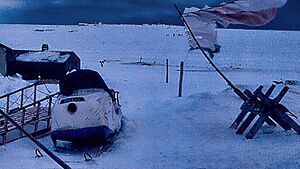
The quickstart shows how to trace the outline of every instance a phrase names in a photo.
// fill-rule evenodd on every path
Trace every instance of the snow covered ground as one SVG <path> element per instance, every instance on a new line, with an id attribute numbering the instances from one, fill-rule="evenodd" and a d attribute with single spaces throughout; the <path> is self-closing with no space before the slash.
<path id="1" fill-rule="evenodd" d="M 115 148 L 90 162 L 85 162 L 81 151 L 62 153 L 54 152 L 73 168 L 188 168 L 300 168 L 300 136 L 293 131 L 286 132 L 277 127 L 274 133 L 266 134 L 260 131 L 253 140 L 248 140 L 243 136 L 236 135 L 234 130 L 228 128 L 240 111 L 239 108 L 242 102 L 228 87 L 210 66 L 198 51 L 188 53 L 188 45 L 184 27 L 161 25 L 99 25 L 77 26 L 13 25 L 0 25 L 0 42 L 14 49 L 28 49 L 39 50 L 43 43 L 48 43 L 50 50 L 74 50 L 82 60 L 82 67 L 98 71 L 106 81 L 109 87 L 120 91 L 120 100 L 126 119 L 126 123 L 114 145 Z M 253 90 L 261 84 L 267 87 L 272 84 L 273 80 L 300 80 L 300 32 L 289 31 L 227 30 L 219 29 L 218 38 L 222 50 L 213 60 L 235 84 L 242 89 L 249 89 Z M 49 157 L 36 158 L 34 154 L 35 145 L 31 142 L 25 138 L 0 147 L 1 168 L 60 168 Z M 300 117 L 300 86 L 294 85 L 282 101 L 291 111 Z M 14 78 L 9 79 L 1 77 L 0 92 L 2 94 L 27 83 Z M 181 60 L 185 62 L 183 97 L 178 98 L 178 66 Z M 170 84 L 165 84 L 165 69 L 164 64 L 167 57 L 170 63 Z M 51 149 L 52 144 L 48 136 L 40 140 Z M 146 62 L 155 64 L 149 66 L 132 64 L 141 60 Z M 105 61 L 103 68 L 98 61 Z M 279 86 L 277 91 L 283 87 Z"/>

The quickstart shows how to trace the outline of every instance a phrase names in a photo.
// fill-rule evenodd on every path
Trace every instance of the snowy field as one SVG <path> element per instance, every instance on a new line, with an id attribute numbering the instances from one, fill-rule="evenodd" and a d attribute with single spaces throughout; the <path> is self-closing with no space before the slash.
<path id="1" fill-rule="evenodd" d="M 102 169 L 121 168 L 125 169 L 138 168 L 163 168 L 194 169 L 205 168 L 209 169 L 232 168 L 300 168 L 300 136 L 293 131 L 284 132 L 280 127 L 276 127 L 275 132 L 270 134 L 266 134 L 260 131 L 253 140 L 248 140 L 243 136 L 236 135 L 234 130 L 228 128 L 239 113 L 242 102 L 213 70 L 201 54 L 197 51 L 188 53 L 187 39 L 184 27 L 161 25 L 144 25 L 140 26 L 118 25 L 58 26 L 22 25 L 0 25 L 0 42 L 14 49 L 30 49 L 39 50 L 43 43 L 48 43 L 50 50 L 73 50 L 81 59 L 83 68 L 93 69 L 99 72 L 107 82 L 108 86 L 120 92 L 120 100 L 126 119 L 126 123 L 114 144 L 113 149 L 90 162 L 84 162 L 83 151 L 60 153 L 54 153 L 73 168 L 98 168 Z M 221 52 L 215 56 L 214 61 L 233 82 L 240 88 L 253 90 L 261 84 L 267 87 L 272 84 L 273 80 L 300 80 L 300 32 L 289 31 L 228 30 L 218 29 L 218 40 L 221 45 Z M 25 138 L 0 147 L 1 168 L 60 168 L 49 157 L 36 158 L 33 151 L 38 147 Z M 300 85 L 293 85 L 282 101 L 290 110 L 300 117 Z M 17 79 L 0 77 L 0 90 L 2 94 L 29 83 Z M 181 60 L 185 62 L 185 67 L 183 89 L 183 97 L 178 98 L 179 65 Z M 165 84 L 165 70 L 164 63 L 168 57 L 170 65 L 170 83 Z M 51 149 L 52 145 L 49 136 L 39 140 Z M 141 60 L 153 64 L 149 66 L 132 64 Z M 103 68 L 98 62 L 105 60 Z M 95 157 L 93 148 L 89 152 Z M 299 124 L 300 120 L 296 119 Z"/>

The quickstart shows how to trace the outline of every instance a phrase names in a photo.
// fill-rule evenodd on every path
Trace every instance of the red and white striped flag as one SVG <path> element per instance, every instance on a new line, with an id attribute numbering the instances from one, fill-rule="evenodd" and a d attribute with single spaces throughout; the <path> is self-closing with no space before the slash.
<path id="1" fill-rule="evenodd" d="M 220 23 L 222 26 L 226 27 L 232 24 L 239 24 L 251 26 L 260 26 L 264 25 L 268 23 L 275 18 L 276 14 L 276 8 L 282 7 L 288 0 L 239 0 L 231 3 L 223 3 L 215 7 L 209 7 L 207 6 L 202 9 L 196 8 L 194 7 L 185 9 L 183 16 L 189 25 L 201 47 L 206 48 L 210 48 L 211 50 L 215 50 L 214 44 L 216 44 L 217 40 L 216 32 L 215 30 L 216 26 L 216 22 Z M 194 40 L 190 40 L 190 44 L 192 47 L 196 47 Z"/>

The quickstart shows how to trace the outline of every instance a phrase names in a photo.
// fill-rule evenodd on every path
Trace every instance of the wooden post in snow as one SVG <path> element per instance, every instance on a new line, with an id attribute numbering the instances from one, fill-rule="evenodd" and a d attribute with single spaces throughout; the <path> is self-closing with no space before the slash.
<path id="1" fill-rule="evenodd" d="M 185 62 L 181 62 L 180 67 L 180 72 L 179 87 L 179 92 L 178 97 L 181 97 L 182 95 L 182 91 L 183 77 L 184 63 Z"/>
<path id="2" fill-rule="evenodd" d="M 166 61 L 166 83 L 169 83 L 169 63 L 167 58 Z"/>

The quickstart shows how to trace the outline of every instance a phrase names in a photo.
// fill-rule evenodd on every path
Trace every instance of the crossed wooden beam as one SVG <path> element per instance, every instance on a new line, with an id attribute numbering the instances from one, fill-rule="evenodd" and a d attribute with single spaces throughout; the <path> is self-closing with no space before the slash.
<path id="1" fill-rule="evenodd" d="M 269 125 L 274 126 L 279 125 L 285 130 L 289 130 L 293 129 L 295 131 L 300 135 L 300 127 L 288 114 L 288 113 L 292 114 L 284 105 L 280 104 L 280 102 L 284 96 L 285 96 L 289 89 L 286 85 L 275 98 L 271 100 L 270 96 L 276 87 L 273 83 L 265 94 L 262 92 L 263 86 L 259 86 L 253 93 L 246 89 L 243 93 L 249 98 L 244 101 L 241 107 L 241 112 L 233 123 L 230 128 L 237 129 L 235 134 L 242 135 L 256 117 L 259 116 L 245 137 L 248 139 L 252 139 L 254 137 L 265 122 Z M 247 113 L 249 115 L 246 117 Z"/>

